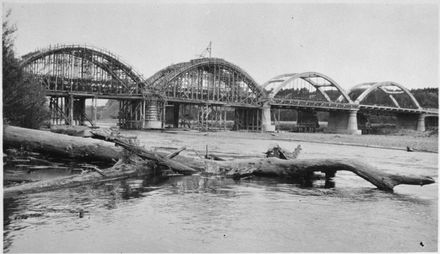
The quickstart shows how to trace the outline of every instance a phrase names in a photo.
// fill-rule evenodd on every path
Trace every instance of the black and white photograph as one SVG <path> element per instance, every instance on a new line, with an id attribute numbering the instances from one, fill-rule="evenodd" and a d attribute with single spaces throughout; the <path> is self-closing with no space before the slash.
<path id="1" fill-rule="evenodd" d="M 90 0 L 2 0 L 2 137 L 3 253 L 223 253 L 434 252 L 438 252 L 438 215 L 439 3 L 434 0 L 359 0 L 355 1 L 247 0 Z"/>

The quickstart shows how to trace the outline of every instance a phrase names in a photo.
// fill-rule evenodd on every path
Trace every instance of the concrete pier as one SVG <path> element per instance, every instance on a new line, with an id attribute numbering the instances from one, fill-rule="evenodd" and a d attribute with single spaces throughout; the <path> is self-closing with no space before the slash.
<path id="1" fill-rule="evenodd" d="M 275 131 L 275 125 L 272 125 L 271 118 L 271 109 L 270 105 L 264 104 L 261 111 L 262 112 L 261 123 L 261 128 L 262 132 L 271 132 Z"/>
<path id="2" fill-rule="evenodd" d="M 417 126 L 417 131 L 419 131 L 424 132 L 425 130 L 425 116 L 424 114 L 420 114 L 418 117 Z"/>
<path id="3" fill-rule="evenodd" d="M 157 102 L 155 101 L 151 101 L 147 102 L 144 103 L 146 103 L 145 116 L 145 123 L 144 128 L 149 129 L 161 129 L 162 127 L 162 123 L 159 119 L 158 115 Z"/>

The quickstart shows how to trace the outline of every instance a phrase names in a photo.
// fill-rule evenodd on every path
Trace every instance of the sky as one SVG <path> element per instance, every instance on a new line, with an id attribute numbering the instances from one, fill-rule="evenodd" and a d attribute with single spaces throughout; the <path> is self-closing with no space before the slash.
<path id="1" fill-rule="evenodd" d="M 315 2 L 311 3 L 287 1 L 277 2 L 245 1 L 238 2 L 178 1 L 146 1 L 77 2 L 70 1 L 59 2 L 41 1 L 36 3 L 27 1 L 3 1 L 3 17 L 7 9 L 11 9 L 10 22 L 16 25 L 15 50 L 19 56 L 55 44 L 85 44 L 106 49 L 118 55 L 147 78 L 166 66 L 196 58 L 212 41 L 212 56 L 222 58 L 241 67 L 261 84 L 279 74 L 315 71 L 329 76 L 345 89 L 360 83 L 378 81 L 393 81 L 410 88 L 439 87 L 439 25 L 438 6 L 435 1 L 422 2 L 408 1 L 404 3 L 396 2 Z"/>

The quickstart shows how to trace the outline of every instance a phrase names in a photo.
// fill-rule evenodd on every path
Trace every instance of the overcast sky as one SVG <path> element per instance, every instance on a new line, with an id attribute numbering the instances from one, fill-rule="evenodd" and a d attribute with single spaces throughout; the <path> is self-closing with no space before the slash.
<path id="1" fill-rule="evenodd" d="M 371 3 L 318 3 L 308 4 L 296 2 L 273 3 L 263 2 L 232 3 L 220 2 L 215 3 L 199 2 L 145 2 L 75 3 L 71 2 L 51 3 L 47 1 L 39 3 L 19 2 L 3 2 L 3 15 L 9 7 L 12 11 L 10 19 L 18 27 L 15 44 L 18 55 L 22 55 L 39 48 L 44 48 L 51 44 L 87 44 L 110 50 L 137 69 L 146 77 L 171 64 L 193 59 L 212 41 L 212 56 L 222 58 L 243 68 L 260 84 L 277 75 L 284 73 L 311 71 L 321 72 L 331 77 L 346 89 L 359 83 L 374 81 L 394 81 L 411 88 L 438 87 L 439 81 L 439 28 L 438 6 L 434 2 L 421 4 Z"/>

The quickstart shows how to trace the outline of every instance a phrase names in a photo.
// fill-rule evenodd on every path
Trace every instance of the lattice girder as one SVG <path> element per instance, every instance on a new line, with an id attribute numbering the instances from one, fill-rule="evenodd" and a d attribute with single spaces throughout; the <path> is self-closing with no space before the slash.
<path id="1" fill-rule="evenodd" d="M 85 46 L 70 45 L 64 46 L 64 45 L 32 52 L 22 57 L 21 65 L 25 70 L 38 78 L 38 79 L 47 81 L 45 85 L 48 90 L 81 92 L 111 94 L 140 94 L 143 85 L 142 76 L 130 66 L 124 63 L 117 57 L 109 52 L 98 49 Z"/>
<path id="2" fill-rule="evenodd" d="M 222 59 L 214 58 L 203 58 L 170 66 L 158 72 L 149 78 L 146 82 L 147 86 L 155 89 L 161 92 L 167 99 L 183 99 L 187 101 L 203 101 L 229 103 L 236 103 L 258 105 L 266 96 L 265 91 L 254 81 L 252 77 L 239 67 Z"/>

